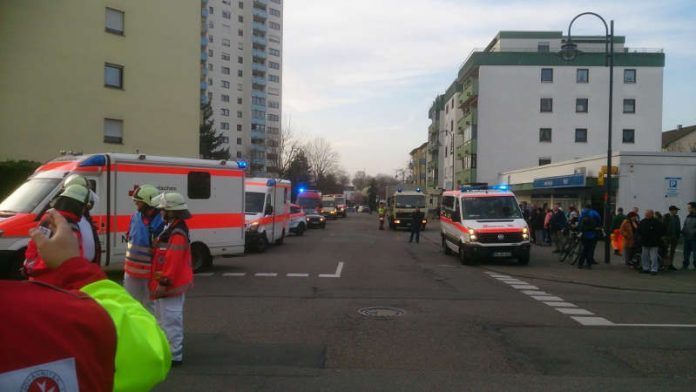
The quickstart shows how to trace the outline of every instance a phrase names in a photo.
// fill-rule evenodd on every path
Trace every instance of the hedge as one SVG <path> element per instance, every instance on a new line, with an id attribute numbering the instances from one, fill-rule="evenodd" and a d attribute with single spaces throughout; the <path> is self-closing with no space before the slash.
<path id="1" fill-rule="evenodd" d="M 4 161 L 0 162 L 0 201 L 12 192 L 24 182 L 35 170 L 42 163 L 30 161 L 22 160 L 20 161 Z"/>

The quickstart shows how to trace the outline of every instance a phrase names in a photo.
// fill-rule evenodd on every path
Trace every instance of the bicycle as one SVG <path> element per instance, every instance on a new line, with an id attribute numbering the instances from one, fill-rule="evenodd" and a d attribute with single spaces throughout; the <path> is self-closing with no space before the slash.
<path id="1" fill-rule="evenodd" d="M 571 231 L 567 240 L 564 244 L 559 257 L 559 262 L 564 262 L 567 260 L 571 260 L 570 265 L 575 265 L 579 259 L 581 254 L 582 246 L 580 236 L 579 234 Z"/>

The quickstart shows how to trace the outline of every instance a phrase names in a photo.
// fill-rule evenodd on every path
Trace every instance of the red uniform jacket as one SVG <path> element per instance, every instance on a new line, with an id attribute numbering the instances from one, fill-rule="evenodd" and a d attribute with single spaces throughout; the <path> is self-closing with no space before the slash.
<path id="1" fill-rule="evenodd" d="M 3 312 L 3 319 L 0 323 L 0 391 L 23 390 L 62 390 L 109 391 L 113 390 L 114 368 L 114 359 L 117 341 L 116 329 L 107 311 L 89 296 L 78 290 L 86 285 L 106 277 L 97 265 L 87 263 L 83 258 L 74 258 L 62 264 L 58 269 L 46 271 L 34 281 L 0 281 L 0 308 Z M 94 347 L 103 348 L 97 351 Z"/>
<path id="2" fill-rule="evenodd" d="M 191 255 L 190 244 L 187 226 L 183 220 L 176 219 L 167 227 L 163 231 L 157 239 L 154 244 L 155 249 L 151 266 L 152 270 L 149 286 L 152 298 L 177 296 L 184 293 L 191 287 L 193 280 L 193 274 L 191 264 Z M 158 286 L 163 290 L 158 293 L 157 290 Z"/>
<path id="3" fill-rule="evenodd" d="M 31 278 L 35 277 L 47 272 L 48 268 L 43 260 L 40 256 L 33 240 L 30 240 L 25 253 L 25 259 L 23 267 L 25 275 Z M 78 239 L 80 250 L 80 256 L 83 257 L 82 240 L 81 233 L 78 224 L 80 218 L 70 212 L 57 210 L 69 223 L 71 225 L 73 232 Z M 95 252 L 101 249 L 97 249 L 95 242 Z"/>

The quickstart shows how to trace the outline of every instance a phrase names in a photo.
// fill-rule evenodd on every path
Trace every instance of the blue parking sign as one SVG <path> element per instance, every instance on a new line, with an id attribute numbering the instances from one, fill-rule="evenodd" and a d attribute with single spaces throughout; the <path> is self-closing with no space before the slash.
<path id="1" fill-rule="evenodd" d="M 679 193 L 679 186 L 682 178 L 680 177 L 665 177 L 666 189 L 666 196 L 677 196 Z"/>

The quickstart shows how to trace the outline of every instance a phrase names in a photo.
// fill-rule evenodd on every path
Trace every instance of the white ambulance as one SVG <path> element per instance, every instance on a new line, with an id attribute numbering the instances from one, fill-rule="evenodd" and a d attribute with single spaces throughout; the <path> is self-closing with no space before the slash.
<path id="1" fill-rule="evenodd" d="M 245 213 L 246 243 L 247 249 L 254 249 L 259 252 L 265 251 L 269 244 L 274 243 L 280 246 L 289 232 L 291 183 L 287 180 L 266 178 L 246 178 L 245 183 Z"/>
<path id="2" fill-rule="evenodd" d="M 530 255 L 529 229 L 524 219 L 515 195 L 504 185 L 489 187 L 485 185 L 467 186 L 457 191 L 447 191 L 443 193 L 440 222 L 441 226 L 441 241 L 443 252 L 447 254 L 456 253 L 463 264 L 468 264 L 478 259 L 498 258 L 502 259 L 515 258 L 521 264 L 525 265 L 529 263 Z"/>
<path id="3" fill-rule="evenodd" d="M 127 243 L 126 237 L 131 216 L 136 209 L 131 197 L 132 191 L 139 185 L 150 184 L 162 191 L 177 191 L 186 198 L 192 217 L 187 223 L 190 229 L 193 267 L 197 270 L 210 266 L 214 256 L 244 254 L 244 162 L 221 161 L 129 154 L 100 153 L 80 156 L 70 155 L 61 157 L 40 166 L 26 182 L 0 203 L 0 260 L 9 273 L 14 275 L 24 259 L 24 252 L 29 240 L 27 231 L 37 225 L 39 217 L 49 208 L 49 203 L 61 189 L 64 178 L 73 173 L 85 176 L 99 200 L 91 212 L 102 246 L 102 260 L 105 265 L 123 262 Z"/>

